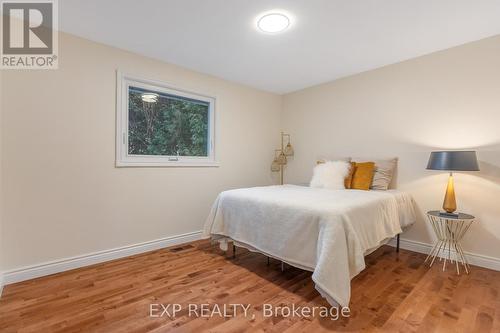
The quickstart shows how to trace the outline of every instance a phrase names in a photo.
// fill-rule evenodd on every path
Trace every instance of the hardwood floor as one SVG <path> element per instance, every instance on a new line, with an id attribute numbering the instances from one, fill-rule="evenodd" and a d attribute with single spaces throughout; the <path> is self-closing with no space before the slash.
<path id="1" fill-rule="evenodd" d="M 384 246 L 366 258 L 367 268 L 352 281 L 351 316 L 336 321 L 318 316 L 311 318 L 289 317 L 263 317 L 263 303 L 278 306 L 329 306 L 315 290 L 310 277 L 311 273 L 287 266 L 283 273 L 279 261 L 271 260 L 269 267 L 265 256 L 238 249 L 236 259 L 228 256 L 204 240 L 179 247 L 156 251 L 7 286 L 0 300 L 0 332 L 196 332 L 318 332 L 327 331 L 350 332 L 356 331 L 373 332 L 500 332 L 500 272 L 474 267 L 469 275 L 455 275 L 453 269 L 443 273 L 437 265 L 430 269 L 423 265 L 424 255 L 403 250 L 398 254 L 390 247 Z M 228 311 L 237 315 L 230 320 L 217 316 L 209 319 L 188 316 L 188 303 L 229 305 L 236 303 L 251 304 L 250 312 L 256 316 L 244 316 L 242 311 Z M 179 303 L 184 307 L 173 320 L 167 317 L 150 317 L 150 304 L 161 304 Z"/>

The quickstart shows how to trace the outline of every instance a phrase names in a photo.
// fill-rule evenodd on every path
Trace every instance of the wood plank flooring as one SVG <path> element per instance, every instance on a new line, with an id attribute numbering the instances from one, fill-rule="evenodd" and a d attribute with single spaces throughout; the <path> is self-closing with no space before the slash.
<path id="1" fill-rule="evenodd" d="M 263 317 L 263 305 L 320 307 L 328 305 L 315 290 L 310 273 L 288 266 L 282 273 L 280 262 L 271 259 L 269 267 L 265 256 L 238 249 L 235 260 L 204 240 L 182 246 L 160 250 L 6 286 L 0 301 L 0 332 L 250 332 L 500 332 L 500 272 L 474 267 L 469 275 L 456 275 L 452 269 L 443 273 L 438 265 L 430 269 L 423 265 L 424 255 L 403 250 L 397 254 L 392 247 L 384 246 L 366 258 L 367 268 L 352 281 L 351 317 L 337 320 L 316 316 L 312 318 L 279 316 Z M 255 316 L 244 317 L 243 311 L 228 311 L 237 316 L 229 319 L 221 317 L 201 318 L 189 316 L 188 303 L 219 305 L 240 303 L 251 304 L 250 312 Z M 150 317 L 150 304 L 164 304 L 179 303 L 184 308 L 174 317 Z"/>

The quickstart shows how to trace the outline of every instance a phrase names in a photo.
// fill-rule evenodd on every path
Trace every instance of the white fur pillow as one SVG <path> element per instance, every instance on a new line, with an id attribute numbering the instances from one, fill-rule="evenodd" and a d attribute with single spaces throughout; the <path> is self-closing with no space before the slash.
<path id="1" fill-rule="evenodd" d="M 345 189 L 344 180 L 348 175 L 350 168 L 350 163 L 345 161 L 326 161 L 325 163 L 321 163 L 315 166 L 312 179 L 310 183 L 311 187 L 319 188 L 336 189 Z"/>

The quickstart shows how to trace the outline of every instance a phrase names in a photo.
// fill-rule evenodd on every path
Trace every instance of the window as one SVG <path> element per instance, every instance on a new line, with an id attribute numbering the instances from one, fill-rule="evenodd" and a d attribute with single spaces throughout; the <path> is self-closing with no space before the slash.
<path id="1" fill-rule="evenodd" d="M 215 125 L 214 118 L 215 98 L 205 96 L 171 88 L 161 83 L 134 78 L 118 73 L 117 82 L 117 166 L 217 166 L 215 159 L 214 134 Z"/>

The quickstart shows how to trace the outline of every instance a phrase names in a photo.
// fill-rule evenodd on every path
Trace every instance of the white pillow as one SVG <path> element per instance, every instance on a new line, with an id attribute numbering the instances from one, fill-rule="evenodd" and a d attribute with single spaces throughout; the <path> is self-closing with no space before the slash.
<path id="1" fill-rule="evenodd" d="M 348 175 L 350 168 L 350 163 L 343 161 L 325 161 L 327 162 L 316 165 L 313 171 L 313 176 L 309 186 L 317 188 L 338 189 L 345 189 L 344 180 Z"/>

